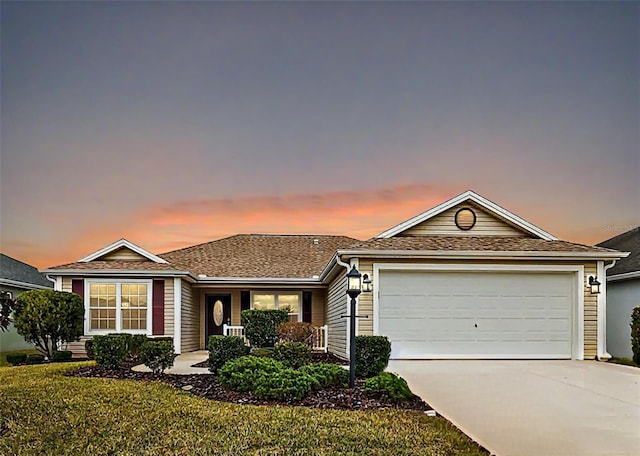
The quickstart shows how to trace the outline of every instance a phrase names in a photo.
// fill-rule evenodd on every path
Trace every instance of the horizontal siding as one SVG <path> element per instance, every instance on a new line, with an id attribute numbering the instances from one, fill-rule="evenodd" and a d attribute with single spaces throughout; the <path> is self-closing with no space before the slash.
<path id="1" fill-rule="evenodd" d="M 323 326 L 325 323 L 325 305 L 327 294 L 326 290 L 319 289 L 312 291 L 312 324 L 316 326 Z"/>
<path id="2" fill-rule="evenodd" d="M 164 335 L 169 336 L 173 336 L 174 334 L 175 319 L 174 304 L 175 300 L 174 291 L 174 278 L 165 279 L 164 284 L 165 301 L 164 310 Z"/>
<path id="3" fill-rule="evenodd" d="M 373 335 L 373 325 L 374 321 L 373 306 L 373 292 L 363 293 L 358 296 L 358 307 L 357 314 L 360 318 L 356 321 L 357 327 L 356 335 Z M 370 260 L 360 260 L 359 265 L 359 270 L 363 275 L 367 273 L 372 280 L 373 278 L 373 262 Z"/>
<path id="4" fill-rule="evenodd" d="M 198 350 L 200 347 L 200 306 L 198 301 L 193 299 L 192 287 L 185 280 L 181 280 L 181 349 L 182 353 Z"/>
<path id="5" fill-rule="evenodd" d="M 485 210 L 473 204 L 465 203 L 454 207 L 438 215 L 402 232 L 397 236 L 425 236 L 429 235 L 452 236 L 507 236 L 524 237 L 528 235 L 499 219 Z M 458 210 L 467 207 L 474 211 L 476 215 L 476 224 L 469 230 L 462 230 L 457 227 L 455 223 L 455 215 Z"/>
<path id="6" fill-rule="evenodd" d="M 111 252 L 99 258 L 101 260 L 120 260 L 143 261 L 149 261 L 149 259 L 127 248 L 122 248 L 112 252 Z"/>
<path id="7" fill-rule="evenodd" d="M 597 356 L 597 339 L 598 335 L 597 326 L 597 295 L 591 294 L 588 282 L 589 276 L 597 277 L 597 263 L 585 264 L 584 291 L 584 359 L 595 359 Z"/>
<path id="8" fill-rule="evenodd" d="M 347 357 L 347 319 L 345 316 L 347 313 L 347 298 L 346 291 L 347 289 L 346 270 L 333 280 L 328 289 L 327 298 L 326 323 L 328 327 L 328 350 L 338 356 L 345 358 Z"/>

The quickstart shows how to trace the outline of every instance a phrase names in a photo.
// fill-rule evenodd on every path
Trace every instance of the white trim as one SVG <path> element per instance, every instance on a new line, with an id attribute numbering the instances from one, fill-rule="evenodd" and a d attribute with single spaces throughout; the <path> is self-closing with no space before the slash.
<path id="1" fill-rule="evenodd" d="M 140 247 L 123 238 L 115 242 L 78 260 L 78 262 L 90 262 L 119 249 L 125 247 L 154 262 L 167 264 L 167 261 Z"/>
<path id="2" fill-rule="evenodd" d="M 364 250 L 339 250 L 337 255 L 342 255 L 362 257 L 414 258 L 433 258 L 464 259 L 474 258 L 491 259 L 567 259 L 578 260 L 592 260 L 597 259 L 610 260 L 623 258 L 629 255 L 625 252 L 582 252 L 542 251 L 491 251 L 473 250 L 469 251 L 443 250 Z"/>
<path id="3" fill-rule="evenodd" d="M 33 290 L 46 289 L 52 289 L 52 286 L 45 286 L 19 281 L 4 278 L 0 278 L 0 285 L 16 287 L 17 288 L 21 288 Z"/>
<path id="4" fill-rule="evenodd" d="M 633 271 L 635 272 L 630 272 L 626 273 L 607 276 L 606 281 L 607 282 L 613 282 L 627 280 L 640 278 L 640 271 Z"/>
<path id="5" fill-rule="evenodd" d="M 380 263 L 373 263 L 373 283 L 374 287 L 373 294 L 373 335 L 379 335 L 379 288 L 380 270 L 404 270 L 413 271 L 417 270 L 430 271 L 484 272 L 556 272 L 575 273 L 574 299 L 572 315 L 572 359 L 584 360 L 584 265 L 524 265 L 490 264 L 471 265 L 467 264 L 402 264 L 394 263 L 390 264 Z M 454 355 L 439 358 L 447 358 L 456 359 Z M 530 355 L 522 358 L 534 359 Z M 474 355 L 465 355 L 468 359 Z M 518 356 L 509 355 L 510 359 Z M 506 357 L 495 354 L 495 357 Z"/>
<path id="6" fill-rule="evenodd" d="M 177 277 L 174 280 L 174 346 L 174 350 L 176 354 L 181 354 L 181 319 L 182 299 L 181 278 Z"/>
<path id="7" fill-rule="evenodd" d="M 599 360 L 611 358 L 611 355 L 607 353 L 606 348 L 606 280 L 603 279 L 606 277 L 604 261 L 597 261 L 597 268 L 596 277 L 601 283 L 600 292 L 597 296 L 597 357 Z"/>
<path id="8" fill-rule="evenodd" d="M 376 236 L 378 238 L 387 238 L 392 237 L 445 211 L 457 205 L 467 201 L 471 201 L 482 207 L 486 210 L 530 233 L 542 239 L 549 240 L 556 240 L 556 237 L 507 210 L 470 190 L 465 192 L 442 203 L 422 213 L 383 232 Z"/>
<path id="9" fill-rule="evenodd" d="M 251 277 L 204 277 L 198 276 L 198 284 L 245 284 L 249 283 L 264 284 L 277 284 L 281 283 L 286 284 L 321 284 L 321 280 L 318 278 L 285 278 L 263 277 L 259 277 L 255 278 Z"/>
<path id="10" fill-rule="evenodd" d="M 60 276 L 56 276 L 55 279 L 54 290 L 57 291 L 62 291 L 63 289 L 63 278 Z"/>
<path id="11" fill-rule="evenodd" d="M 196 278 L 189 271 L 169 270 L 139 270 L 117 269 L 48 269 L 41 272 L 51 274 L 69 276 L 83 276 L 87 277 L 94 276 L 145 276 L 156 277 L 160 276 L 167 277 L 167 276 L 172 277 L 178 275 L 183 276 L 187 276 L 191 278 Z"/>
<path id="12" fill-rule="evenodd" d="M 111 333 L 118 332 L 134 334 L 141 334 L 152 335 L 152 317 L 153 297 L 152 292 L 153 284 L 153 280 L 133 279 L 92 279 L 84 279 L 84 295 L 85 309 L 84 334 L 89 336 L 106 334 Z M 142 283 L 147 284 L 147 328 L 144 330 L 126 330 L 122 329 L 121 314 L 121 285 L 124 283 Z M 90 328 L 91 325 L 90 286 L 93 283 L 116 284 L 116 328 L 103 330 Z"/>
<path id="13" fill-rule="evenodd" d="M 297 295 L 299 300 L 298 303 L 298 317 L 297 322 L 303 322 L 303 314 L 302 291 L 296 290 L 264 290 L 250 290 L 250 309 L 254 309 L 253 302 L 254 294 L 274 295 L 275 309 L 279 309 L 278 299 L 277 296 L 280 295 Z"/>

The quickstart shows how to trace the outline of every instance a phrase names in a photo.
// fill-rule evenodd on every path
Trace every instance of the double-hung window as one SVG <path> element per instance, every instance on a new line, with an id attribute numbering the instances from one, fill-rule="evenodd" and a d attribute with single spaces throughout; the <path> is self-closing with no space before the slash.
<path id="1" fill-rule="evenodd" d="M 258 310 L 265 310 L 274 309 L 287 310 L 289 315 L 289 321 L 301 321 L 300 314 L 301 292 L 267 292 L 257 291 L 252 293 L 252 308 Z"/>
<path id="2" fill-rule="evenodd" d="M 85 301 L 88 305 L 85 325 L 88 333 L 126 332 L 131 333 L 149 333 L 151 328 L 152 292 L 151 281 L 141 280 L 125 280 L 121 281 L 103 280 L 88 281 Z"/>

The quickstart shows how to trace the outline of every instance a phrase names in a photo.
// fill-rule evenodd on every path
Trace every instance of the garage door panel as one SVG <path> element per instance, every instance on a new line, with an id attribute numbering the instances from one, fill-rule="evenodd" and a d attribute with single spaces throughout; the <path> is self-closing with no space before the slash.
<path id="1" fill-rule="evenodd" d="M 531 273 L 391 271 L 379 271 L 378 333 L 388 336 L 392 342 L 392 358 L 464 357 L 505 358 L 570 358 L 572 336 L 573 275 L 568 273 Z"/>

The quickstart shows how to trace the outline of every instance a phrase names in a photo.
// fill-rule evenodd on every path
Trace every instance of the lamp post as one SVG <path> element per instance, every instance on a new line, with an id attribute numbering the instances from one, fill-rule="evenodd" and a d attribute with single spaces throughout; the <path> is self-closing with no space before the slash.
<path id="1" fill-rule="evenodd" d="M 355 384 L 355 364 L 356 354 L 355 349 L 356 327 L 356 299 L 363 291 L 368 292 L 372 291 L 372 282 L 366 273 L 363 277 L 354 264 L 347 275 L 347 293 L 351 299 L 350 302 L 350 363 L 350 388 L 353 388 Z"/>

